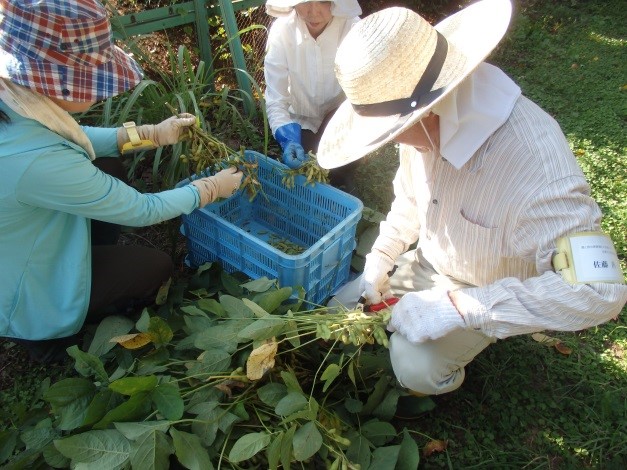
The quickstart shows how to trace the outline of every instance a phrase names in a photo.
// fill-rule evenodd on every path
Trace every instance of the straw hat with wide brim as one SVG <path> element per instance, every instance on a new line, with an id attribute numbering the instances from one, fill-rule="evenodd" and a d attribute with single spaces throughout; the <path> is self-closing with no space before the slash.
<path id="1" fill-rule="evenodd" d="M 369 15 L 355 25 L 344 39 L 337 53 L 335 61 L 336 75 L 347 99 L 338 109 L 326 128 L 319 145 L 317 156 L 319 164 L 325 168 L 334 168 L 348 164 L 375 150 L 412 126 L 428 113 L 432 108 L 460 84 L 489 54 L 504 36 L 510 21 L 512 7 L 509 0 L 482 0 L 445 19 L 434 27 L 416 13 L 408 9 L 397 7 L 388 8 Z"/>
<path id="2" fill-rule="evenodd" d="M 130 89 L 141 81 L 143 73 L 139 65 L 129 56 L 114 44 L 107 10 L 96 0 L 0 0 L 0 76 L 46 96 L 74 102 L 94 102 L 117 95 Z"/>

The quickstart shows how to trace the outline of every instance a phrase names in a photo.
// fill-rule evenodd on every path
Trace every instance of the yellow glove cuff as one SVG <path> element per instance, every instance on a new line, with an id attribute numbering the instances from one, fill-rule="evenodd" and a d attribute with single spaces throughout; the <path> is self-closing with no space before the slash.
<path id="1" fill-rule="evenodd" d="M 142 140 L 138 133 L 136 125 L 134 121 L 124 122 L 123 126 L 126 131 L 129 141 L 123 145 L 120 151 L 124 154 L 132 152 L 136 152 L 144 150 L 148 150 L 156 148 L 156 145 L 150 140 Z"/>

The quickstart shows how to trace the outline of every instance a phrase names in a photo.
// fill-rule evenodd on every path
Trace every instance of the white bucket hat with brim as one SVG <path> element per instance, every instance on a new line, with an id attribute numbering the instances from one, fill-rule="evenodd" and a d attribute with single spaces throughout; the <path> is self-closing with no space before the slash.
<path id="1" fill-rule="evenodd" d="M 416 13 L 406 8 L 392 7 L 371 14 L 356 24 L 342 41 L 335 59 L 336 76 L 348 99 L 338 109 L 328 124 L 320 141 L 317 156 L 319 164 L 324 168 L 334 168 L 348 164 L 375 150 L 412 126 L 461 83 L 489 54 L 504 36 L 510 21 L 512 8 L 509 0 L 482 0 L 445 19 L 434 27 Z"/>
<path id="2" fill-rule="evenodd" d="M 316 0 L 266 0 L 266 11 L 268 15 L 275 17 L 281 17 L 290 15 L 296 5 Z M 350 18 L 361 15 L 362 10 L 357 0 L 329 0 L 333 3 L 331 7 L 331 12 L 333 16 Z"/>

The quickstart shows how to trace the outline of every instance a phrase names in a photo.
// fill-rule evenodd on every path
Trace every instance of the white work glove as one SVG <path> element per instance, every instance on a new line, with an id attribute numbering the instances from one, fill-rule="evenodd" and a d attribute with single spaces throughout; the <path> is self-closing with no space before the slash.
<path id="1" fill-rule="evenodd" d="M 363 272 L 360 282 L 360 290 L 364 295 L 369 304 L 376 304 L 382 302 L 382 300 L 392 297 L 389 274 L 392 270 L 394 266 L 394 260 L 382 253 L 377 251 L 373 251 L 367 255 Z"/>
<path id="2" fill-rule="evenodd" d="M 177 143 L 186 135 L 188 127 L 196 124 L 196 117 L 188 113 L 182 113 L 177 116 L 173 116 L 156 125 L 142 125 L 137 127 L 138 133 L 142 140 L 150 140 L 158 147 L 166 145 L 172 145 Z"/>
<path id="3" fill-rule="evenodd" d="M 397 331 L 411 342 L 419 343 L 440 338 L 457 329 L 465 329 L 467 326 L 463 318 L 451 301 L 445 289 L 433 289 L 407 293 L 401 299 L 393 308 L 391 318 L 387 328 L 391 332 Z"/>
<path id="4" fill-rule="evenodd" d="M 226 198 L 232 196 L 240 186 L 242 181 L 243 173 L 234 167 L 224 169 L 212 176 L 198 179 L 191 182 L 198 190 L 200 195 L 200 202 L 199 207 L 201 208 L 219 198 Z"/>
<path id="5" fill-rule="evenodd" d="M 194 115 L 187 113 L 182 113 L 177 116 L 173 116 L 156 125 L 147 125 L 135 126 L 135 122 L 128 122 L 118 129 L 117 134 L 117 141 L 119 150 L 123 154 L 154 149 L 162 146 L 175 144 L 185 137 L 189 127 L 195 125 L 197 119 Z"/>

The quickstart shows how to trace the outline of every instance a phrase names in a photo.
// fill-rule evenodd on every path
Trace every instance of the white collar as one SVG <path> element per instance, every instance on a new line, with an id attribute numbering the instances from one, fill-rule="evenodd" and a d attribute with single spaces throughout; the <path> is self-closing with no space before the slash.
<path id="1" fill-rule="evenodd" d="M 440 132 L 440 154 L 456 168 L 459 169 L 466 164 L 483 143 L 507 120 L 521 92 L 520 88 L 503 72 L 498 68 L 486 63 L 481 63 L 475 71 L 468 77 L 448 96 L 435 106 L 432 111 L 439 116 Z"/>

